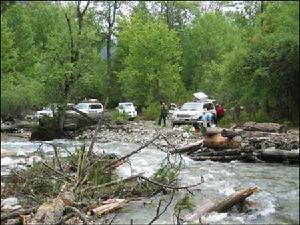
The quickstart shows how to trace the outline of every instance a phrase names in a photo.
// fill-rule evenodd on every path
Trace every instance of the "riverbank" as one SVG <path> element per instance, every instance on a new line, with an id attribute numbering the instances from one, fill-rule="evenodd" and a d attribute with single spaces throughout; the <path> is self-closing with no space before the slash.
<path id="1" fill-rule="evenodd" d="M 109 143 L 113 142 L 135 144 L 142 145 L 146 143 L 158 133 L 163 134 L 152 143 L 156 147 L 166 151 L 176 152 L 176 149 L 188 148 L 184 151 L 178 151 L 186 154 L 194 160 L 209 160 L 227 162 L 234 160 L 240 160 L 246 162 L 261 162 L 264 158 L 259 156 L 259 160 L 255 160 L 256 156 L 260 154 L 267 154 L 265 150 L 270 151 L 277 151 L 280 156 L 274 156 L 281 160 L 266 160 L 270 162 L 282 162 L 286 163 L 285 156 L 290 153 L 299 155 L 299 129 L 293 129 L 281 131 L 280 125 L 271 123 L 272 127 L 278 127 L 276 131 L 272 130 L 262 131 L 249 130 L 249 126 L 242 126 L 233 130 L 235 134 L 233 140 L 237 140 L 239 148 L 232 151 L 231 146 L 223 148 L 222 151 L 211 146 L 206 146 L 201 143 L 206 140 L 205 134 L 196 131 L 193 127 L 188 125 L 177 127 L 172 127 L 170 121 L 167 121 L 167 127 L 159 126 L 153 121 L 130 121 L 119 125 L 111 123 L 102 125 L 99 131 L 96 135 L 96 143 Z M 70 133 L 73 138 L 78 141 L 91 140 L 97 125 L 93 125 L 84 129 Z M 1 133 L 1 139 L 5 140 L 8 136 L 11 138 L 20 138 L 23 140 L 29 140 L 30 134 L 29 130 L 15 133 Z M 194 146 L 190 151 L 188 146 Z M 292 163 L 299 163 L 299 159 Z M 223 128 L 218 128 L 218 130 L 223 130 Z"/>
<path id="2" fill-rule="evenodd" d="M 224 198 L 244 187 L 257 186 L 260 190 L 248 199 L 256 203 L 245 211 L 239 212 L 235 207 L 229 211 L 224 213 L 211 213 L 200 218 L 203 223 L 214 224 L 226 223 L 233 224 L 273 224 L 284 223 L 295 224 L 299 223 L 299 178 L 299 171 L 298 167 L 279 164 L 261 163 L 259 166 L 254 163 L 244 163 L 236 161 L 225 163 L 213 162 L 209 160 L 205 161 L 193 161 L 188 157 L 183 155 L 183 167 L 180 172 L 178 185 L 187 186 L 203 181 L 199 188 L 190 189 L 194 194 L 192 197 L 193 202 L 198 206 L 204 205 L 209 201 L 216 201 Z M 133 199 L 126 203 L 123 208 L 116 212 L 101 216 L 99 220 L 103 223 L 108 223 L 115 217 L 112 224 L 130 224 L 130 220 L 134 224 L 142 224 L 147 223 L 152 220 L 156 213 L 157 206 L 162 198 L 163 200 L 162 204 L 167 203 L 171 194 L 159 194 L 151 197 L 137 199 Z M 126 163 L 118 167 L 116 171 L 119 176 L 125 179 L 133 174 L 144 173 L 147 177 L 151 177 L 160 167 L 167 154 L 159 150 L 154 146 L 150 146 L 130 158 L 130 165 Z M 37 157 L 33 159 L 29 152 L 35 152 L 39 145 L 43 144 L 41 150 L 47 154 L 50 158 L 54 158 L 54 152 L 51 144 L 55 144 L 61 147 L 61 149 L 66 148 L 73 153 L 75 148 L 80 146 L 84 143 L 88 145 L 88 141 L 83 139 L 79 140 L 55 140 L 47 142 L 33 142 L 25 141 L 21 138 L 10 137 L 1 143 L 2 148 L 9 150 L 23 151 L 27 157 L 37 161 Z M 117 142 L 112 142 L 102 143 L 96 142 L 94 148 L 96 153 L 104 152 L 121 156 L 126 155 L 138 148 L 141 144 L 133 144 Z M 171 224 L 176 202 L 182 198 L 185 194 L 184 190 L 179 190 L 176 194 L 172 203 L 166 211 L 156 222 L 162 224 Z M 18 204 L 24 207 L 21 195 L 15 195 L 18 199 Z M 165 132 L 172 131 L 168 128 L 165 128 Z M 90 215 L 86 218 L 92 219 Z M 19 155 L 18 159 L 23 158 Z"/>

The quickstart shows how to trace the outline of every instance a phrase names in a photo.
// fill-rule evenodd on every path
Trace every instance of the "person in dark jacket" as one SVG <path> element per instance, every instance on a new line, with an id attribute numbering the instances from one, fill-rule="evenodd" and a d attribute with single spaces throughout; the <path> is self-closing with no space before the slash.
<path id="1" fill-rule="evenodd" d="M 235 105 L 233 108 L 233 120 L 235 124 L 238 124 L 239 123 L 239 119 L 241 108 L 237 101 L 236 100 Z"/>
<path id="2" fill-rule="evenodd" d="M 162 101 L 160 108 L 160 116 L 158 124 L 161 125 L 161 120 L 163 120 L 164 125 L 163 125 L 165 128 L 166 124 L 166 118 L 168 114 L 168 112 L 166 104 L 163 102 Z"/>

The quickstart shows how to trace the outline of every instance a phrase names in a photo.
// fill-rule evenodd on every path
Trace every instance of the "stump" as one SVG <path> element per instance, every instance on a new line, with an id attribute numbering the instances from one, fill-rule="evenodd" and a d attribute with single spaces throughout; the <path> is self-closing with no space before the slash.
<path id="1" fill-rule="evenodd" d="M 216 150 L 221 149 L 232 149 L 239 148 L 241 147 L 241 143 L 228 138 L 222 136 L 221 133 L 219 133 L 212 136 L 206 137 L 205 138 L 203 141 L 203 146 L 205 147 L 212 148 Z"/>

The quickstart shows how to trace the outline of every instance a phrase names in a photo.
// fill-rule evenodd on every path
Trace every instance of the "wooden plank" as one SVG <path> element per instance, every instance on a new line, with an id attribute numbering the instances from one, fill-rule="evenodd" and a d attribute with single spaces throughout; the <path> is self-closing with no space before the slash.
<path id="1" fill-rule="evenodd" d="M 101 203 L 104 204 L 96 208 L 92 209 L 92 212 L 100 216 L 117 210 L 125 206 L 126 200 L 127 199 L 108 199 L 108 200 Z"/>

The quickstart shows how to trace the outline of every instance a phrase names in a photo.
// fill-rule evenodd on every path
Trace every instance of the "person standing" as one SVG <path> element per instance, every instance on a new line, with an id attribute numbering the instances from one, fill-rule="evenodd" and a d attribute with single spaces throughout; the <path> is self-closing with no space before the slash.
<path id="1" fill-rule="evenodd" d="M 157 124 L 161 125 L 161 120 L 163 120 L 164 125 L 163 125 L 165 128 L 166 124 L 166 119 L 168 112 L 166 104 L 163 102 L 162 101 L 160 108 L 160 114 L 159 123 Z"/>
<path id="2" fill-rule="evenodd" d="M 238 124 L 239 120 L 240 112 L 241 108 L 237 101 L 236 100 L 235 105 L 233 108 L 233 120 L 236 125 Z"/>
<path id="3" fill-rule="evenodd" d="M 223 116 L 224 118 L 224 109 L 221 105 L 217 104 L 215 110 L 216 108 L 216 124 L 217 126 L 219 121 Z"/>

